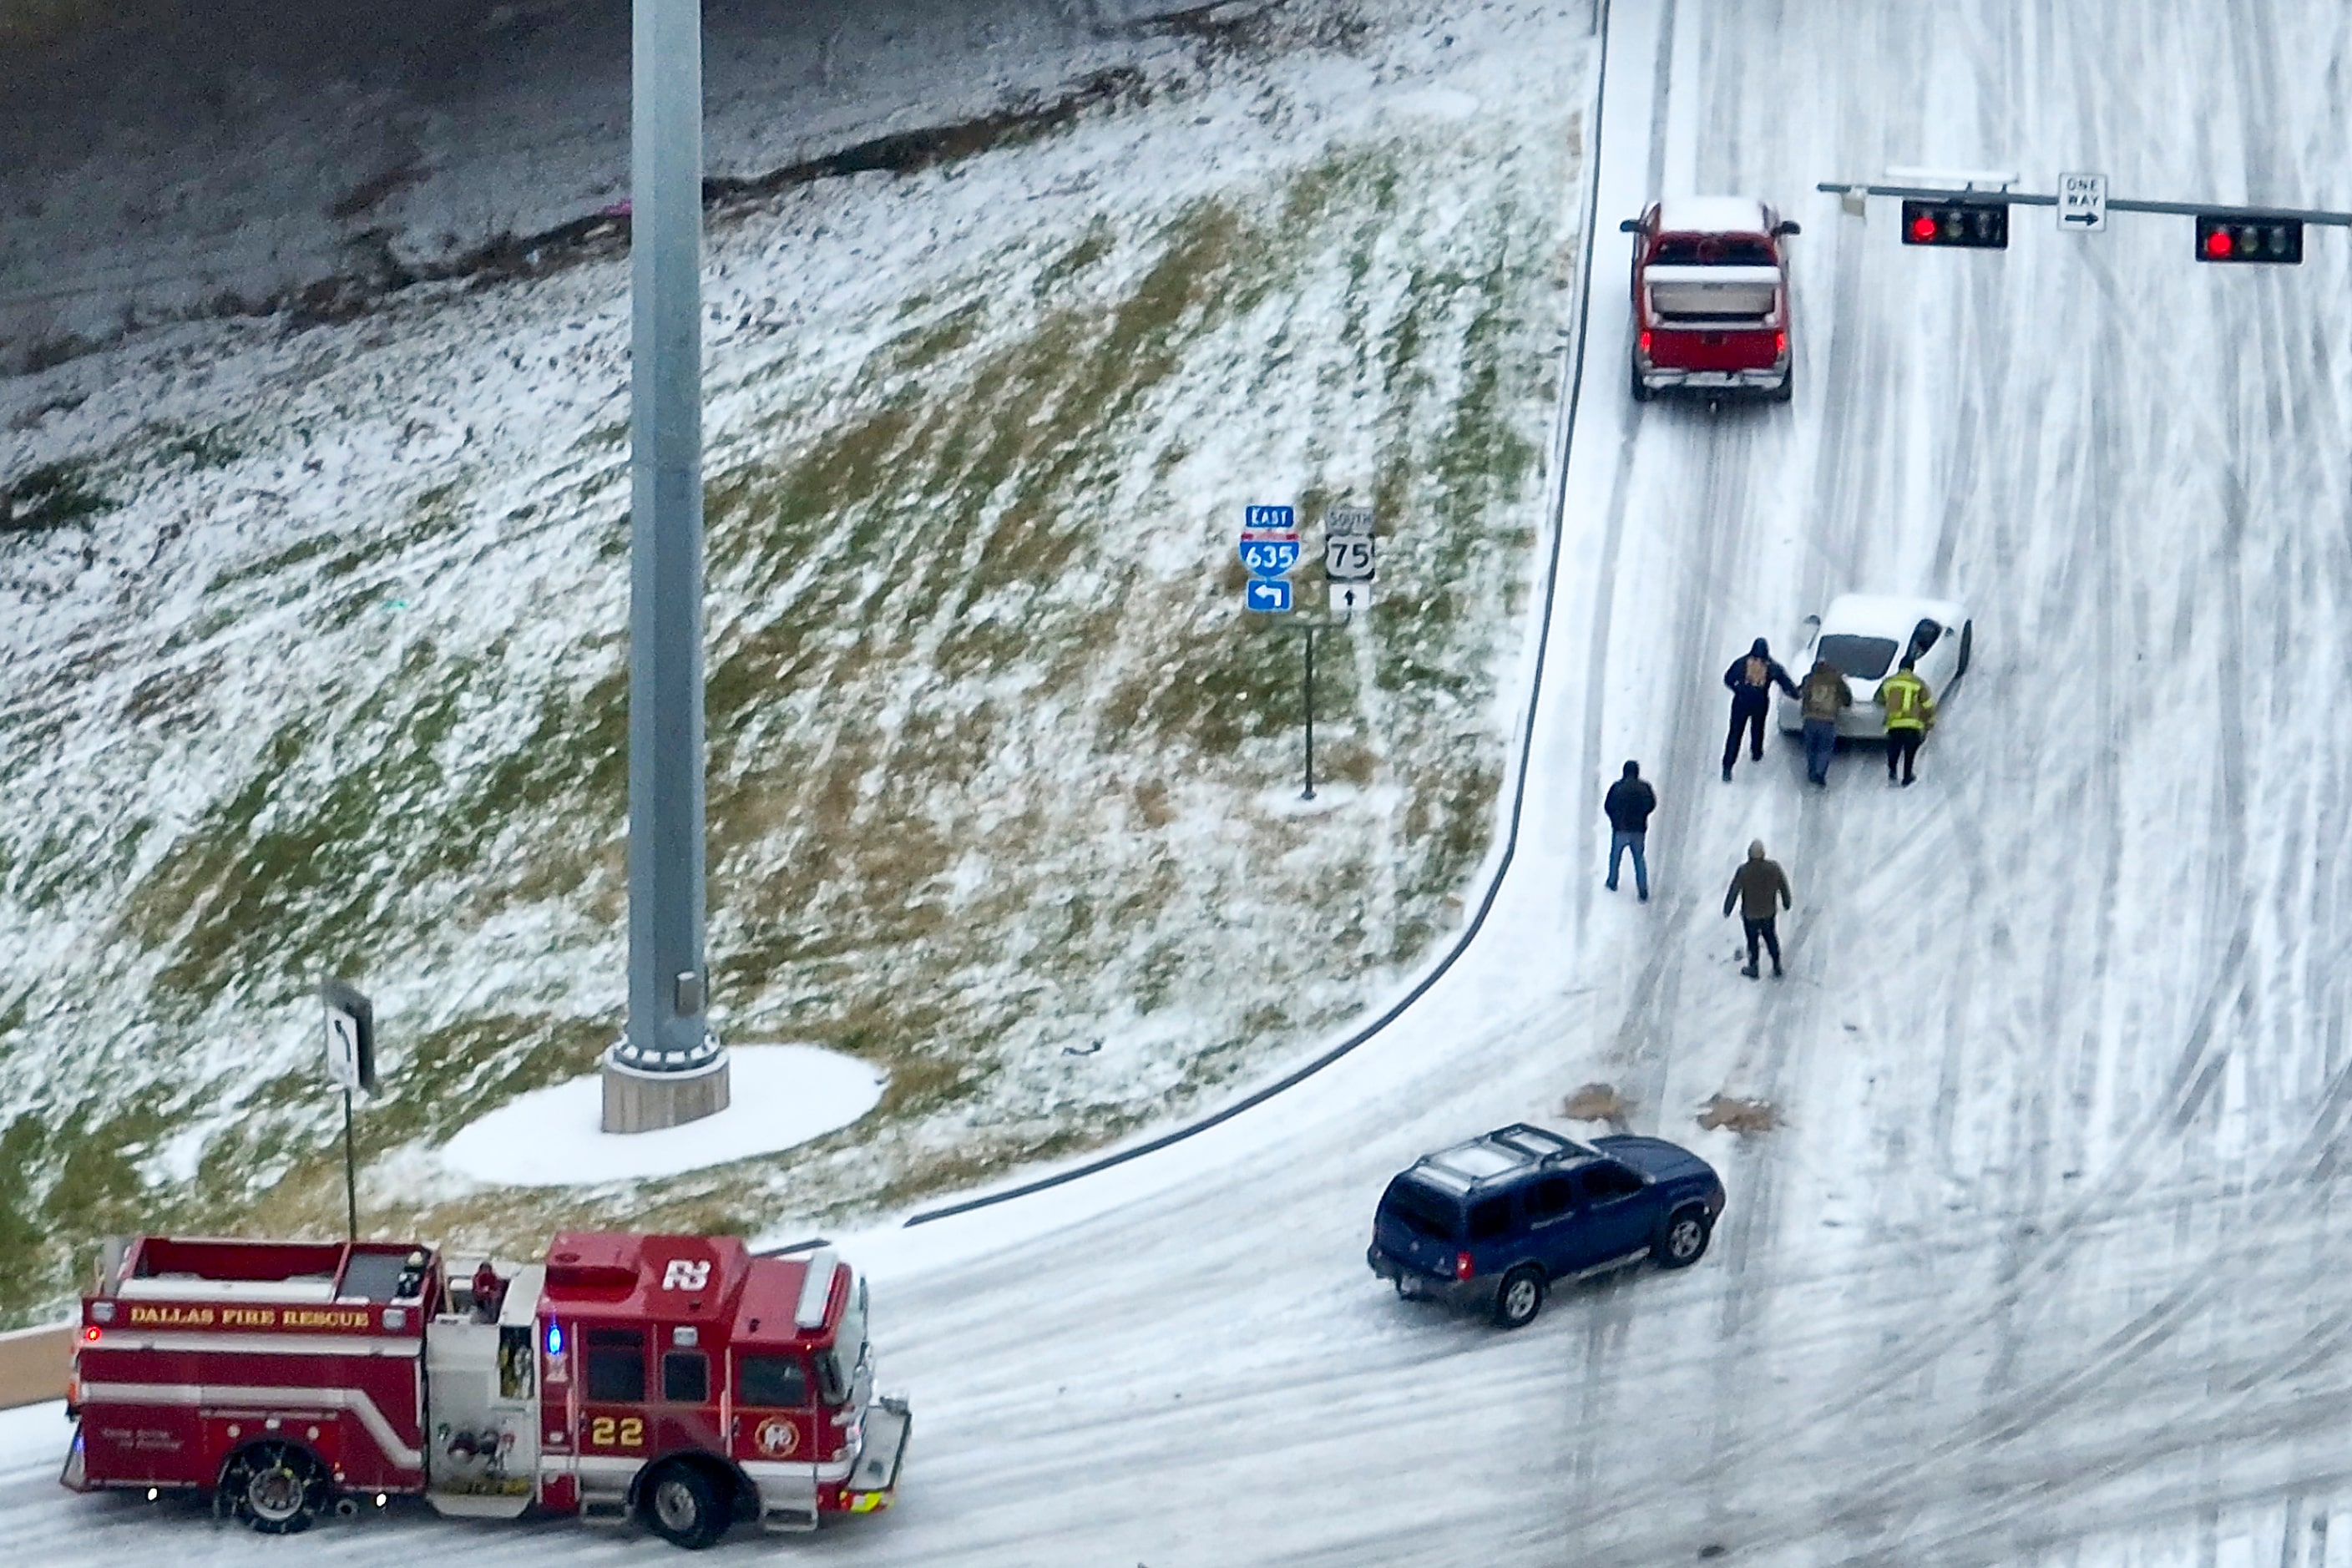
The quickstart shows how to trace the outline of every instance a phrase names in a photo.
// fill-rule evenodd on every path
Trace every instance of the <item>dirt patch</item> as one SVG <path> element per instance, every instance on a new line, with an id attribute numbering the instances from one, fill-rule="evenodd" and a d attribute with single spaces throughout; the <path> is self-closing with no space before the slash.
<path id="1" fill-rule="evenodd" d="M 1560 1114 L 1570 1120 L 1608 1121 L 1613 1124 L 1622 1124 L 1628 1117 L 1631 1107 L 1612 1085 L 1602 1083 L 1587 1083 L 1570 1095 L 1562 1105 Z"/>
<path id="2" fill-rule="evenodd" d="M 1741 1134 L 1773 1131 L 1780 1124 L 1777 1108 L 1766 1101 L 1741 1100 L 1719 1094 L 1711 1099 L 1697 1116 L 1698 1125 L 1707 1130 L 1727 1129 Z"/>
<path id="3" fill-rule="evenodd" d="M 0 1409 L 55 1400 L 63 1394 L 70 1363 L 73 1332 L 71 1327 L 62 1327 L 0 1337 Z"/>

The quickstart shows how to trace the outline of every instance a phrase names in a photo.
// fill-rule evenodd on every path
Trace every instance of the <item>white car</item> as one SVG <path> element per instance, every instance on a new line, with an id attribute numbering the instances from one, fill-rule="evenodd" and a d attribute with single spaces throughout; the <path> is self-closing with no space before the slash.
<path id="1" fill-rule="evenodd" d="M 1968 669 L 1972 651 L 1972 623 L 1964 606 L 1955 602 L 1906 596 L 1849 594 L 1833 599 L 1824 614 L 1808 617 L 1800 629 L 1798 656 L 1786 664 L 1791 678 L 1801 686 L 1818 658 L 1824 658 L 1845 677 L 1854 701 L 1839 718 L 1838 735 L 1849 739 L 1884 739 L 1885 713 L 1873 700 L 1882 680 L 1895 670 L 1906 650 L 1939 708 L 1952 685 Z M 1780 704 L 1779 728 L 1790 735 L 1802 732 L 1801 703 L 1783 696 Z"/>

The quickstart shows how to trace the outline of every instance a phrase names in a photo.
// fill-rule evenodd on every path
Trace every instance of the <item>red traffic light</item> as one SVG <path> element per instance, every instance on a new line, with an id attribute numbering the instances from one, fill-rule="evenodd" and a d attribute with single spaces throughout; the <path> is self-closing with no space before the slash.
<path id="1" fill-rule="evenodd" d="M 2296 216 L 2242 210 L 2197 214 L 2195 223 L 2197 259 L 2202 262 L 2299 265 L 2303 258 L 2303 220 Z"/>
<path id="2" fill-rule="evenodd" d="M 1902 205 L 1902 243 L 1906 245 L 1978 248 L 2006 249 L 2008 238 L 2008 205 L 2004 198 L 1959 193 L 1946 200 L 1906 199 Z"/>

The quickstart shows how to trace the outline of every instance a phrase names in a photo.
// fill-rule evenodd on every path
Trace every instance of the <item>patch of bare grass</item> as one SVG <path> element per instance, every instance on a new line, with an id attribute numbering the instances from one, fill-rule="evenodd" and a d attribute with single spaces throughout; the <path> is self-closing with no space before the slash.
<path id="1" fill-rule="evenodd" d="M 1698 1125 L 1706 1130 L 1728 1130 L 1740 1134 L 1764 1133 L 1775 1131 L 1780 1124 L 1778 1110 L 1767 1101 L 1746 1100 L 1717 1094 L 1709 1100 L 1697 1116 Z"/>
<path id="2" fill-rule="evenodd" d="M 1628 1121 L 1631 1106 L 1612 1085 L 1588 1082 L 1565 1099 L 1560 1113 L 1570 1120 L 1606 1121 L 1621 1127 Z"/>

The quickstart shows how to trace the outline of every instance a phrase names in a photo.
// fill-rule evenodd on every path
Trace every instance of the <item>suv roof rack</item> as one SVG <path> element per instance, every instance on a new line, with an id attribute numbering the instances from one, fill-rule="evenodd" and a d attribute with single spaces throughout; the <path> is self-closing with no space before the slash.
<path id="1" fill-rule="evenodd" d="M 1517 1122 L 1486 1133 L 1483 1141 L 1498 1144 L 1523 1153 L 1535 1160 L 1546 1159 L 1578 1151 L 1578 1144 L 1565 1136 L 1528 1123 Z"/>

